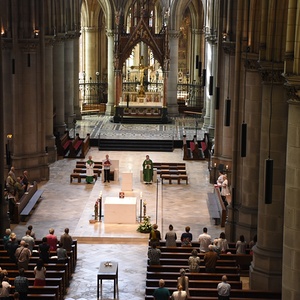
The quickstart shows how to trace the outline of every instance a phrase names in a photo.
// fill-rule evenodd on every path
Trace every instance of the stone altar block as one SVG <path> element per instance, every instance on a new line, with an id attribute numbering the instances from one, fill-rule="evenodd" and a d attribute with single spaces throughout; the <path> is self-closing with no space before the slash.
<path id="1" fill-rule="evenodd" d="M 133 176 L 132 172 L 128 172 L 126 173 L 122 173 L 121 184 L 121 190 L 124 191 L 132 191 L 133 189 Z"/>
<path id="2" fill-rule="evenodd" d="M 132 224 L 136 223 L 137 216 L 136 209 L 136 197 L 127 197 L 123 198 L 115 197 L 106 197 L 105 201 L 104 202 L 104 222 L 110 224 Z"/>

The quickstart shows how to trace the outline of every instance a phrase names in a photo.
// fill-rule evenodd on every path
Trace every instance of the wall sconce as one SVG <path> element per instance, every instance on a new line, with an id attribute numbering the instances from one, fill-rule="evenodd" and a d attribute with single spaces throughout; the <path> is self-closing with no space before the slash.
<path id="1" fill-rule="evenodd" d="M 228 97 L 225 101 L 225 119 L 224 126 L 230 126 L 230 122 L 231 108 L 231 101 Z"/>
<path id="2" fill-rule="evenodd" d="M 227 35 L 228 36 L 226 32 L 225 31 L 222 35 L 223 42 L 224 41 L 228 40 L 227 39 Z"/>
<path id="3" fill-rule="evenodd" d="M 5 35 L 5 31 L 3 27 L 1 30 L 1 35 L 4 36 Z"/>
<path id="4" fill-rule="evenodd" d="M 247 140 L 247 124 L 245 123 L 242 124 L 241 133 L 241 157 L 246 157 Z"/>
<path id="5" fill-rule="evenodd" d="M 265 160 L 265 196 L 265 204 L 271 204 L 272 202 L 272 196 L 273 178 L 273 160 L 269 158 Z"/>
<path id="6" fill-rule="evenodd" d="M 13 135 L 11 134 L 7 134 L 7 139 L 10 140 L 12 139 Z"/>
<path id="7" fill-rule="evenodd" d="M 38 37 L 39 35 L 39 31 L 40 30 L 36 29 L 34 31 L 34 37 Z"/>

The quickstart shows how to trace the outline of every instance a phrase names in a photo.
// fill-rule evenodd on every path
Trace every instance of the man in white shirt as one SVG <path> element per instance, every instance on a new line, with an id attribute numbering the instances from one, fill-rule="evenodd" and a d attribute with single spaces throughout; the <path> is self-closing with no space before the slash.
<path id="1" fill-rule="evenodd" d="M 205 253 L 203 252 L 208 252 L 209 250 L 208 246 L 212 244 L 211 236 L 208 234 L 207 233 L 207 229 L 205 226 L 203 229 L 203 233 L 199 235 L 199 239 L 200 247 L 200 252 Z"/>
<path id="2" fill-rule="evenodd" d="M 223 277 L 222 275 L 222 282 L 218 284 L 217 288 L 218 292 L 218 299 L 221 300 L 229 300 L 229 296 L 230 294 L 231 288 L 230 284 L 227 283 L 227 278 L 225 274 Z"/>

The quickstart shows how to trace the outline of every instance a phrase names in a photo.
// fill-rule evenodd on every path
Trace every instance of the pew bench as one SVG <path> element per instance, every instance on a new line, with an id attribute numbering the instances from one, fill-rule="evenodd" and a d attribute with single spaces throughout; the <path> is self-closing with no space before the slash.
<path id="1" fill-rule="evenodd" d="M 60 156 L 65 156 L 66 154 L 69 150 L 70 145 L 72 142 L 72 140 L 69 135 L 69 133 L 67 130 L 61 137 L 57 138 L 56 137 L 57 154 Z"/>
<path id="2" fill-rule="evenodd" d="M 162 182 L 163 185 L 163 180 L 169 180 L 169 185 L 170 183 L 171 185 L 173 180 L 177 180 L 177 183 L 180 184 L 182 179 L 183 180 L 187 181 L 186 182 L 187 185 L 188 183 L 188 176 L 185 174 L 161 174 L 161 178 Z"/>
<path id="3" fill-rule="evenodd" d="M 37 190 L 30 199 L 26 206 L 24 208 L 20 214 L 22 222 L 23 220 L 24 222 L 25 218 L 29 216 L 32 210 L 40 199 L 44 191 L 42 190 Z"/>
<path id="4" fill-rule="evenodd" d="M 147 268 L 147 272 L 175 272 L 178 274 L 181 268 L 186 269 L 188 269 L 188 263 L 184 264 L 186 265 L 148 265 Z M 235 266 L 219 266 L 217 265 L 215 269 L 215 273 L 230 274 L 237 274 L 239 269 Z M 205 267 L 206 266 L 202 265 L 200 267 L 200 272 L 205 272 Z"/>
<path id="5" fill-rule="evenodd" d="M 73 173 L 86 173 L 86 168 L 75 168 L 74 170 L 73 168 Z M 94 168 L 93 170 L 95 174 L 96 172 L 99 178 L 101 175 L 102 170 L 99 168 Z"/>
<path id="6" fill-rule="evenodd" d="M 59 293 L 59 286 L 29 286 L 28 289 L 28 294 L 37 295 L 35 294 L 51 295 L 51 298 L 56 300 L 60 300 Z M 13 286 L 12 285 L 9 292 L 13 294 L 15 290 L 15 287 Z M 46 299 L 50 299 L 47 297 L 46 295 Z M 53 297 L 54 294 L 54 299 Z M 39 298 L 42 299 L 44 298 Z"/>
<path id="7" fill-rule="evenodd" d="M 76 158 L 81 149 L 81 144 L 82 146 L 83 141 L 84 140 L 80 139 L 78 134 L 77 133 L 75 139 L 73 139 L 69 146 L 69 153 L 65 156 L 71 158 Z"/>
<path id="8" fill-rule="evenodd" d="M 86 179 L 87 176 L 86 173 L 74 173 L 70 174 L 70 183 L 74 182 L 73 181 L 73 179 L 77 179 L 79 184 L 80 182 L 81 184 L 81 179 Z M 95 172 L 93 176 L 95 181 L 97 180 L 98 174 L 96 173 L 95 175 Z"/>

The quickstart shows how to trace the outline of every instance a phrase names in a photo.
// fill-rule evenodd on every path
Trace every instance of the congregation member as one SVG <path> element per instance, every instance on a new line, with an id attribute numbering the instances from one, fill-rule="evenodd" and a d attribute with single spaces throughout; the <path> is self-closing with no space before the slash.
<path id="1" fill-rule="evenodd" d="M 72 249 L 73 240 L 70 234 L 69 233 L 69 228 L 65 228 L 64 233 L 65 234 L 62 234 L 60 238 L 60 242 L 62 243 L 62 247 L 67 251 L 71 251 Z"/>
<path id="2" fill-rule="evenodd" d="M 40 259 L 42 259 L 44 263 L 47 263 L 49 261 L 50 255 L 50 246 L 47 242 L 47 237 L 43 237 L 42 239 L 42 243 L 40 245 L 39 243 L 38 250 Z"/>
<path id="3" fill-rule="evenodd" d="M 191 255 L 188 260 L 189 270 L 190 273 L 198 273 L 200 270 L 200 265 L 201 261 L 199 256 L 198 255 L 198 251 L 195 249 L 193 249 L 191 253 Z"/>
<path id="4" fill-rule="evenodd" d="M 22 183 L 21 177 L 18 176 L 14 185 L 15 193 L 15 195 L 18 202 L 21 199 L 25 192 L 25 187 Z"/>
<path id="5" fill-rule="evenodd" d="M 230 300 L 230 297 L 229 299 L 231 289 L 231 285 L 227 283 L 227 277 L 228 276 L 224 275 L 222 277 L 222 282 L 219 283 L 217 287 L 218 293 L 218 300 Z"/>
<path id="6" fill-rule="evenodd" d="M 46 284 L 46 268 L 44 267 L 44 263 L 42 259 L 39 259 L 37 262 L 35 267 L 34 268 L 34 273 L 35 277 L 34 282 L 34 286 L 45 286 Z"/>
<path id="7" fill-rule="evenodd" d="M 214 247 L 213 245 L 209 245 L 209 251 L 204 254 L 204 257 L 205 271 L 210 273 L 214 273 L 215 271 L 216 264 L 218 259 L 218 254 L 214 251 Z"/>
<path id="8" fill-rule="evenodd" d="M 26 169 L 23 173 L 23 177 L 22 182 L 24 186 L 24 191 L 27 192 L 29 183 L 28 172 Z"/>
<path id="9" fill-rule="evenodd" d="M 146 159 L 144 161 L 142 165 L 143 167 L 143 180 L 145 184 L 151 184 L 153 179 L 153 163 L 151 159 L 150 160 L 149 155 L 146 155 Z"/>
<path id="10" fill-rule="evenodd" d="M 151 229 L 149 237 L 150 241 L 150 245 L 154 243 L 158 245 L 159 245 L 161 238 L 161 234 L 159 230 L 158 231 L 158 226 L 157 224 L 153 224 L 152 229 Z"/>
<path id="11" fill-rule="evenodd" d="M 106 155 L 105 159 L 103 160 L 102 164 L 104 171 L 104 182 L 108 182 L 109 184 L 110 180 L 110 169 L 112 164 L 110 158 L 109 160 L 109 155 Z"/>
<path id="12" fill-rule="evenodd" d="M 25 278 L 25 271 L 22 267 L 19 271 L 19 275 L 15 278 L 14 283 L 15 288 L 15 292 L 19 293 L 19 299 L 22 300 L 27 300 L 27 296 L 29 287 L 29 282 L 27 278 L 26 276 Z"/>
<path id="13" fill-rule="evenodd" d="M 159 282 L 159 288 L 155 289 L 153 296 L 154 300 L 170 300 L 170 291 L 166 288 L 165 287 L 165 281 L 162 279 L 160 279 Z"/>
<path id="14" fill-rule="evenodd" d="M 191 232 L 190 234 L 190 227 L 188 226 L 185 227 L 185 231 L 186 232 L 182 233 L 181 238 L 181 246 L 184 247 L 188 247 L 192 246 L 192 241 L 193 237 Z"/>
<path id="15" fill-rule="evenodd" d="M 56 252 L 57 253 L 57 257 L 58 261 L 64 261 L 68 260 L 68 257 L 66 249 L 64 248 L 62 243 L 60 242 L 59 241 L 59 245 Z"/>
<path id="16" fill-rule="evenodd" d="M 10 240 L 11 229 L 9 228 L 7 228 L 5 232 L 5 235 L 3 237 L 3 242 L 5 248 L 7 242 Z"/>
<path id="17" fill-rule="evenodd" d="M 173 300 L 186 300 L 188 296 L 187 295 L 187 294 L 183 289 L 182 285 L 179 284 L 177 287 L 177 291 L 174 291 L 171 298 Z"/>
<path id="18" fill-rule="evenodd" d="M 89 158 L 86 163 L 86 183 L 89 184 L 93 183 L 94 179 L 94 161 L 92 160 L 92 156 L 89 156 Z"/>
<path id="19" fill-rule="evenodd" d="M 161 250 L 157 248 L 157 244 L 156 243 L 152 243 L 151 247 L 149 248 L 148 253 L 149 265 L 158 265 L 160 264 Z"/>
<path id="20" fill-rule="evenodd" d="M 23 240 L 21 240 L 20 245 L 16 250 L 15 252 L 16 262 L 17 260 L 18 269 L 22 269 L 27 270 L 28 268 L 29 261 L 32 254 L 32 253 L 28 247 L 28 244 Z"/>
<path id="21" fill-rule="evenodd" d="M 36 236 L 34 231 L 33 230 L 33 226 L 31 225 L 29 225 L 27 229 L 30 231 L 30 236 L 33 237 L 34 240 L 36 240 Z"/>
<path id="22" fill-rule="evenodd" d="M 11 261 L 12 262 L 16 263 L 16 258 L 15 253 L 16 251 L 19 246 L 17 241 L 17 237 L 15 233 L 13 232 L 12 232 L 9 240 L 6 244 L 6 249 Z"/>
<path id="23" fill-rule="evenodd" d="M 177 279 L 177 286 L 181 285 L 183 292 L 184 290 L 188 298 L 190 296 L 189 293 L 189 279 L 187 275 L 186 277 L 186 273 L 185 269 L 181 268 L 180 271 L 180 275 Z"/>
<path id="24" fill-rule="evenodd" d="M 228 243 L 225 237 L 225 233 L 223 232 L 221 232 L 219 238 L 215 239 L 214 242 L 215 246 L 219 249 L 220 253 L 227 253 L 227 252 L 229 248 Z"/>
<path id="25" fill-rule="evenodd" d="M 22 237 L 22 240 L 26 242 L 28 245 L 29 250 L 32 252 L 35 244 L 35 240 L 34 239 L 30 234 L 31 233 L 30 230 L 27 230 L 26 233 L 26 235 Z"/>
<path id="26" fill-rule="evenodd" d="M 208 246 L 212 244 L 211 236 L 207 233 L 208 231 L 206 227 L 203 228 L 203 233 L 199 235 L 198 239 L 200 244 L 200 252 L 204 253 L 209 251 Z"/>
<path id="27" fill-rule="evenodd" d="M 244 235 L 240 235 L 240 237 L 236 244 L 236 254 L 246 254 L 246 252 L 247 244 L 245 240 Z"/>
<path id="28" fill-rule="evenodd" d="M 9 278 L 5 276 L 2 280 L 1 284 L 0 293 L 0 299 L 3 300 L 9 300 L 9 297 L 11 285 L 9 283 Z"/>
<path id="29" fill-rule="evenodd" d="M 177 237 L 176 232 L 173 231 L 173 226 L 171 223 L 169 226 L 169 230 L 166 234 L 165 237 L 166 243 L 166 247 L 176 247 L 176 241 Z"/>
<path id="30" fill-rule="evenodd" d="M 52 228 L 49 229 L 49 233 L 47 236 L 46 234 L 47 242 L 48 243 L 50 247 L 50 251 L 56 251 L 57 249 L 58 240 L 56 235 L 54 234 L 55 232 L 56 231 Z"/>

